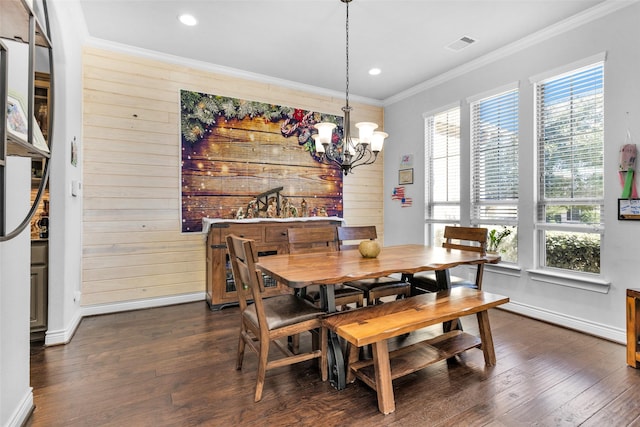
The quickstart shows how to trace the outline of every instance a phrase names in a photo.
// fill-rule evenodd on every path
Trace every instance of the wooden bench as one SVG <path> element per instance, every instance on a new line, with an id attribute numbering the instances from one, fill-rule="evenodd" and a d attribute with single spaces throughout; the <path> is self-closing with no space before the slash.
<path id="1" fill-rule="evenodd" d="M 481 347 L 483 352 L 486 365 L 491 366 L 495 365 L 496 361 L 488 315 L 488 309 L 507 303 L 510 298 L 468 288 L 462 287 L 436 293 L 425 294 L 370 307 L 327 315 L 324 320 L 324 325 L 349 342 L 349 362 L 347 368 L 347 382 L 352 382 L 357 377 L 377 392 L 379 410 L 385 414 L 393 412 L 395 408 L 392 380 L 422 369 L 431 364 L 454 356 L 474 347 Z M 458 330 L 451 331 L 433 338 L 388 353 L 387 339 L 415 331 L 422 328 L 452 320 L 471 314 L 477 314 L 480 338 Z M 373 360 L 358 360 L 358 348 L 372 344 Z"/>

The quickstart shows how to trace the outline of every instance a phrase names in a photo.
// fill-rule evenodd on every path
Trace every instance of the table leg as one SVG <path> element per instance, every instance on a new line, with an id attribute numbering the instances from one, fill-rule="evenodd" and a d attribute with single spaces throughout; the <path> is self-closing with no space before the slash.
<path id="1" fill-rule="evenodd" d="M 449 270 L 435 270 L 437 290 L 444 290 L 451 289 L 451 285 L 450 276 Z M 462 326 L 460 321 L 457 319 L 453 321 L 448 321 L 443 323 L 443 332 L 449 332 L 452 330 L 462 330 Z"/>
<path id="2" fill-rule="evenodd" d="M 436 285 L 438 290 L 443 290 L 450 289 L 451 287 L 450 274 L 448 269 L 446 270 L 437 270 L 435 271 L 436 279 Z"/>
<path id="3" fill-rule="evenodd" d="M 346 368 L 341 346 L 337 334 L 332 331 L 328 331 L 328 350 L 329 378 L 330 383 L 337 389 L 342 391 L 346 386 Z M 334 286 L 326 285 L 322 285 L 320 288 L 321 303 L 323 308 L 330 313 L 336 311 Z"/>

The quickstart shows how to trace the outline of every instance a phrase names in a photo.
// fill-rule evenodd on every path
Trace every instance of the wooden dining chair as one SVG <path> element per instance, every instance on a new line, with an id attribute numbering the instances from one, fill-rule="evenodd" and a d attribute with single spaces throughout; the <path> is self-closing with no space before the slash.
<path id="1" fill-rule="evenodd" d="M 230 234 L 226 240 L 238 296 L 241 316 L 241 324 L 236 363 L 236 369 L 241 370 L 246 345 L 258 355 L 258 369 L 254 401 L 261 400 L 267 370 L 318 358 L 319 360 L 322 381 L 326 381 L 328 376 L 327 345 L 327 330 L 322 325 L 322 316 L 326 313 L 291 294 L 287 294 L 263 299 L 261 294 L 264 290 L 262 275 L 254 266 L 258 260 L 256 248 L 253 240 L 241 238 Z M 294 353 L 284 344 L 279 341 L 288 337 L 320 330 L 320 348 L 304 353 Z M 273 360 L 268 360 L 271 342 L 283 353 L 284 357 Z M 249 304 L 249 298 L 254 301 Z"/>
<path id="2" fill-rule="evenodd" d="M 320 227 L 311 227 L 291 228 L 287 230 L 290 254 L 299 254 L 319 252 L 333 252 L 338 251 L 338 242 L 335 226 L 322 226 Z M 364 291 L 350 286 L 340 285 L 334 285 L 335 303 L 336 307 L 346 308 L 348 304 L 355 304 L 357 308 L 364 306 Z M 321 308 L 320 293 L 319 285 L 311 285 L 305 290 L 304 297 L 316 306 Z"/>
<path id="3" fill-rule="evenodd" d="M 371 305 L 379 303 L 381 298 L 386 296 L 407 297 L 411 296 L 411 284 L 401 278 L 395 278 L 387 276 L 373 279 L 368 279 L 346 282 L 345 285 L 359 289 L 363 291 L 367 300 L 367 305 Z M 338 239 L 340 246 L 340 250 L 357 249 L 360 241 L 377 239 L 377 232 L 375 226 L 346 226 L 337 228 Z"/>
<path id="4" fill-rule="evenodd" d="M 446 226 L 444 232 L 444 241 L 441 247 L 452 249 L 457 249 L 478 252 L 484 254 L 486 253 L 487 235 L 487 229 L 478 227 L 462 227 Z M 435 292 L 440 290 L 437 284 L 436 275 L 435 271 L 428 271 L 414 274 L 410 281 L 416 290 L 424 292 Z M 474 281 L 455 276 L 450 276 L 451 287 L 463 286 L 475 288 L 481 291 L 484 268 L 484 264 L 478 264 Z"/>

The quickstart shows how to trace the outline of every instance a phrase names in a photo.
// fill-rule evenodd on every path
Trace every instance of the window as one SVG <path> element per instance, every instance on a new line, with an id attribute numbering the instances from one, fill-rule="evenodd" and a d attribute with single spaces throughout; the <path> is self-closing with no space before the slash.
<path id="1" fill-rule="evenodd" d="M 460 107 L 456 107 L 425 117 L 425 146 L 426 184 L 426 241 L 436 245 L 440 244 L 445 224 L 459 223 L 460 219 Z"/>
<path id="2" fill-rule="evenodd" d="M 519 94 L 517 89 L 511 89 L 496 95 L 484 98 L 471 103 L 471 164 L 472 168 L 471 203 L 471 224 L 497 230 L 498 234 L 508 226 L 511 232 L 500 244 L 499 250 L 504 261 L 517 262 L 517 242 L 515 230 L 518 219 L 518 196 L 519 192 L 518 153 L 518 108 Z"/>
<path id="3" fill-rule="evenodd" d="M 603 172 L 603 110 L 604 98 L 603 63 L 599 62 L 568 73 L 541 81 L 536 84 L 536 134 L 538 149 L 539 197 L 537 209 L 537 227 L 539 235 L 539 263 L 541 267 L 562 269 L 588 273 L 600 273 L 600 242 L 603 229 L 602 218 L 604 203 Z"/>

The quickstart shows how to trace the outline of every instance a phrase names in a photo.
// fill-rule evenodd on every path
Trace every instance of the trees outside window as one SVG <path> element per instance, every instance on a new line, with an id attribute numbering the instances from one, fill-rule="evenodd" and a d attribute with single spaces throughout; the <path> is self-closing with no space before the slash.
<path id="1" fill-rule="evenodd" d="M 600 273 L 600 241 L 603 230 L 602 217 L 604 202 L 603 170 L 604 98 L 604 63 L 600 62 L 536 83 L 536 133 L 538 152 L 539 199 L 537 206 L 537 226 L 539 241 L 539 263 L 541 268 L 555 268 L 590 273 Z"/>

